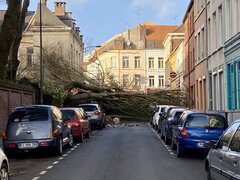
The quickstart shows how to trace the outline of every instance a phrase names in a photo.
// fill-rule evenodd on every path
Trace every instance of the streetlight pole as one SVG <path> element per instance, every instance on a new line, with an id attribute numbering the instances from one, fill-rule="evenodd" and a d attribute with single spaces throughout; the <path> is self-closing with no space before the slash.
<path id="1" fill-rule="evenodd" d="M 42 49 L 42 4 L 41 0 L 39 0 L 40 2 L 39 6 L 40 4 L 40 104 L 43 104 L 43 74 L 44 76 L 43 71 L 43 64 Z"/>

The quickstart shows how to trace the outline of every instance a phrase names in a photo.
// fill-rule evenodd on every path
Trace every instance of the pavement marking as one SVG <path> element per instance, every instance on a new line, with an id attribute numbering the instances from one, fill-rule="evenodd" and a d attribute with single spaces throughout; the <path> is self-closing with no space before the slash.
<path id="1" fill-rule="evenodd" d="M 74 148 L 69 149 L 72 151 L 76 149 Z"/>
<path id="2" fill-rule="evenodd" d="M 168 151 L 170 154 L 171 155 L 175 155 L 173 151 L 170 149 L 169 149 L 168 145 L 165 144 L 163 140 L 162 140 L 160 136 L 155 130 L 151 128 L 150 124 L 148 124 L 150 128 L 155 134 L 160 141 L 161 141 L 164 146 Z"/>
<path id="3" fill-rule="evenodd" d="M 51 164 L 55 165 L 59 163 L 59 162 L 60 161 L 56 161 Z"/>
<path id="4" fill-rule="evenodd" d="M 49 169 L 53 168 L 53 166 L 49 166 L 45 169 Z"/>
<path id="5" fill-rule="evenodd" d="M 63 154 L 65 155 L 61 155 L 65 157 L 69 155 L 67 154 Z"/>
<path id="6" fill-rule="evenodd" d="M 41 177 L 35 177 L 31 180 L 37 180 Z"/>
<path id="7" fill-rule="evenodd" d="M 43 171 L 38 174 L 43 175 L 46 173 L 47 173 L 47 171 Z"/>
<path id="8" fill-rule="evenodd" d="M 69 154 L 73 151 L 68 151 L 67 154 Z"/>
<path id="9" fill-rule="evenodd" d="M 65 157 L 61 157 L 57 159 L 62 160 L 65 159 L 63 158 Z"/>

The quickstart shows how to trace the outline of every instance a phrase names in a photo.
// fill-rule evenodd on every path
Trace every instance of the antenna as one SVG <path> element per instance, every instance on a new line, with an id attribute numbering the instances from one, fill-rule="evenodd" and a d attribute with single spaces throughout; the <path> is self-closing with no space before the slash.
<path id="1" fill-rule="evenodd" d="M 140 16 L 142 15 L 141 11 L 143 10 L 139 7 L 141 6 L 136 6 L 135 8 L 137 19 L 140 23 Z"/>

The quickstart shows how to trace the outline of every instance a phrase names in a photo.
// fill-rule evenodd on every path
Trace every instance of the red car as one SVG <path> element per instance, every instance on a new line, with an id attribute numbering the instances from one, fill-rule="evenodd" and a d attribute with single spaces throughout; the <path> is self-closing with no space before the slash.
<path id="1" fill-rule="evenodd" d="M 81 108 L 67 107 L 69 108 L 63 108 L 61 109 L 63 120 L 67 122 L 67 124 L 71 126 L 72 134 L 72 136 L 76 139 L 81 142 L 83 141 L 84 137 L 89 138 L 90 136 L 91 129 L 90 124 L 88 120 L 88 118 L 84 110 Z"/>

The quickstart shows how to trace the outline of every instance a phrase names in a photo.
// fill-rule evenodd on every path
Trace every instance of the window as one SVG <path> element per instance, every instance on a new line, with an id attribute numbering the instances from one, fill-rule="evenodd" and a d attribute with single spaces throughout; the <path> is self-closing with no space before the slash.
<path id="1" fill-rule="evenodd" d="M 153 57 L 149 57 L 149 67 L 150 69 L 154 68 L 154 58 Z"/>
<path id="2" fill-rule="evenodd" d="M 229 150 L 231 151 L 240 152 L 240 129 L 239 126 L 231 141 L 229 146 Z"/>
<path id="3" fill-rule="evenodd" d="M 34 58 L 33 53 L 34 55 L 34 51 L 33 47 L 28 47 L 27 50 L 27 65 L 28 67 L 32 67 L 33 65 Z"/>
<path id="4" fill-rule="evenodd" d="M 218 150 L 219 149 L 223 149 L 226 150 L 228 148 L 228 144 L 231 138 L 235 131 L 239 126 L 239 123 L 235 123 L 228 128 L 220 139 L 217 145 Z"/>
<path id="5" fill-rule="evenodd" d="M 135 86 L 140 86 L 140 80 L 141 76 L 139 75 L 135 75 L 135 80 L 134 78 L 135 82 Z"/>
<path id="6" fill-rule="evenodd" d="M 163 69 L 164 67 L 164 65 L 163 58 L 158 58 L 158 67 L 159 69 Z"/>
<path id="7" fill-rule="evenodd" d="M 154 87 L 154 76 L 149 76 L 149 87 Z"/>
<path id="8" fill-rule="evenodd" d="M 164 83 L 164 76 L 159 76 L 159 87 L 164 87 L 165 86 Z"/>
<path id="9" fill-rule="evenodd" d="M 123 75 L 123 87 L 125 87 L 129 86 L 129 75 Z"/>
<path id="10" fill-rule="evenodd" d="M 135 56 L 135 68 L 140 68 L 141 67 L 140 64 L 141 59 L 140 56 Z"/>
<path id="11" fill-rule="evenodd" d="M 224 40 L 223 33 L 223 29 L 222 31 L 223 27 L 223 17 L 222 4 L 218 9 L 219 17 L 219 21 L 218 19 L 219 23 L 219 28 L 218 29 L 219 33 L 217 34 L 221 35 L 219 37 L 219 45 L 221 46 L 223 43 L 223 38 Z"/>
<path id="12" fill-rule="evenodd" d="M 111 57 L 111 68 L 116 68 L 116 57 Z"/>
<path id="13" fill-rule="evenodd" d="M 127 56 L 123 56 L 123 68 L 129 68 L 129 57 Z"/>

